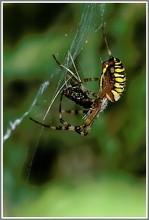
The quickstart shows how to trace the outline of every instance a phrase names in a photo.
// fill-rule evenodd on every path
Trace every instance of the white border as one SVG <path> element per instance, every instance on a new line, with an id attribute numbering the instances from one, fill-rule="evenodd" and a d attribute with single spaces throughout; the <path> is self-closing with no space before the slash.
<path id="1" fill-rule="evenodd" d="M 6 3 L 146 3 L 146 47 L 147 45 L 146 54 L 146 217 L 148 217 L 148 164 L 148 115 L 148 73 L 148 24 L 148 1 L 67 1 L 19 1 L 1 1 L 1 218 L 4 219 L 127 219 L 123 217 L 119 218 L 120 217 L 113 217 L 109 218 L 105 217 L 100 218 L 96 217 L 59 217 L 61 218 L 55 217 L 41 217 L 43 218 L 37 217 L 3 217 L 3 146 L 3 119 L 3 70 L 3 4 Z M 145 219 L 147 218 L 141 217 L 131 217 L 128 219 Z"/>

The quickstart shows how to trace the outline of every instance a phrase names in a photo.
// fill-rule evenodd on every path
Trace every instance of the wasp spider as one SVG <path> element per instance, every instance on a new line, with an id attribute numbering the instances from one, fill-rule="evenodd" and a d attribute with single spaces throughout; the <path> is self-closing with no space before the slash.
<path id="1" fill-rule="evenodd" d="M 43 123 L 37 121 L 31 118 L 30 119 L 36 123 L 41 125 L 47 128 L 57 130 L 69 130 L 74 131 L 83 136 L 87 135 L 91 128 L 95 120 L 99 117 L 99 113 L 105 109 L 107 105 L 108 101 L 114 102 L 119 100 L 125 88 L 126 82 L 126 77 L 125 70 L 121 61 L 117 58 L 113 57 L 111 51 L 109 47 L 103 26 L 102 25 L 103 36 L 109 56 L 109 60 L 102 63 L 102 70 L 101 77 L 97 78 L 87 78 L 80 80 L 73 79 L 73 85 L 69 86 L 61 92 L 59 110 L 59 119 L 63 126 L 55 126 L 47 125 Z M 85 113 L 85 119 L 83 125 L 73 126 L 63 119 L 63 112 L 79 114 L 80 113 Z M 62 109 L 63 96 L 65 96 L 69 99 L 73 101 L 84 108 L 83 110 L 77 110 L 79 111 L 71 110 L 66 111 Z M 94 93 L 85 89 L 83 83 L 92 81 L 97 81 L 99 86 L 99 93 Z M 61 65 L 54 56 L 53 56 L 57 63 L 63 68 L 68 69 Z"/>

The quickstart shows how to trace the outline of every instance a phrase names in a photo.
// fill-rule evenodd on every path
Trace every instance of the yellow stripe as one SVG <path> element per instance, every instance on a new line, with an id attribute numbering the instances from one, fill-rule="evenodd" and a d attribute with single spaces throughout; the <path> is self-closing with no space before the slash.
<path id="1" fill-rule="evenodd" d="M 103 81 L 102 83 L 103 79 L 103 75 L 102 73 L 100 80 L 100 85 L 99 83 L 100 87 L 101 90 L 102 86 Z"/>
<path id="2" fill-rule="evenodd" d="M 124 89 L 120 88 L 115 88 L 115 91 L 119 92 L 117 93 L 121 93 L 125 90 Z"/>
<path id="3" fill-rule="evenodd" d="M 120 97 L 120 96 L 116 91 L 112 90 L 111 91 L 114 96 L 115 101 L 118 101 Z"/>
<path id="4" fill-rule="evenodd" d="M 123 63 L 120 62 L 115 62 L 115 65 L 119 65 Z"/>
<path id="5" fill-rule="evenodd" d="M 115 71 L 116 72 L 120 73 L 118 72 L 124 72 L 126 70 L 124 68 L 120 69 L 121 68 L 116 68 Z"/>
<path id="6" fill-rule="evenodd" d="M 106 67 L 104 67 L 102 71 L 103 73 L 103 75 L 106 71 L 108 66 L 107 64 Z"/>
<path id="7" fill-rule="evenodd" d="M 117 78 L 115 79 L 116 81 L 122 83 L 120 82 L 125 82 L 126 80 L 126 78 Z"/>
<path id="8" fill-rule="evenodd" d="M 123 88 L 124 86 L 125 85 L 121 85 L 121 84 L 116 82 L 115 84 L 114 82 L 114 86 L 117 88 Z"/>
<path id="9" fill-rule="evenodd" d="M 124 78 L 124 76 L 125 74 L 114 73 L 114 76 L 117 77 Z"/>

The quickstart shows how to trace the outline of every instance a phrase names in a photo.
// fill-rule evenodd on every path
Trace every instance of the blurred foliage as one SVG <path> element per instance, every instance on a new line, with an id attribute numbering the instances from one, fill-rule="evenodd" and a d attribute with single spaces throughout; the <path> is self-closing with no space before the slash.
<path id="1" fill-rule="evenodd" d="M 45 129 L 40 137 L 40 126 L 33 123 L 26 117 L 23 121 L 13 132 L 9 139 L 5 141 L 3 153 L 4 169 L 3 175 L 4 183 L 4 216 L 17 216 L 24 217 L 29 216 L 44 217 L 65 216 L 74 217 L 79 216 L 92 217 L 138 217 L 146 215 L 145 198 L 146 188 L 145 184 L 146 168 L 146 3 L 110 3 L 105 6 L 106 33 L 113 55 L 120 58 L 126 69 L 127 79 L 127 88 L 121 100 L 116 103 L 109 103 L 107 109 L 101 114 L 99 119 L 94 124 L 91 131 L 85 138 L 71 131 L 54 131 Z M 50 79 L 50 91 L 46 90 L 31 116 L 39 120 L 39 115 L 43 116 L 46 107 L 43 100 L 48 100 L 54 87 L 60 76 L 56 74 L 53 78 L 49 77 L 58 66 L 53 59 L 52 54 L 59 55 L 57 60 L 62 61 L 66 55 L 75 34 L 84 4 L 70 3 L 4 3 L 3 8 L 3 36 L 4 40 L 3 65 L 4 72 L 3 76 L 4 108 L 4 135 L 7 129 L 9 121 L 13 121 L 21 116 L 31 105 L 41 83 Z M 85 77 L 97 77 L 101 72 L 101 64 L 100 59 L 107 60 L 108 56 L 100 29 L 92 35 L 77 58 Z M 58 122 L 58 114 L 59 98 L 57 98 L 54 108 L 47 123 L 54 125 Z M 68 121 L 73 120 L 76 125 L 80 124 L 81 119 L 76 116 L 68 115 Z M 72 109 L 77 107 L 69 102 L 66 107 Z"/>

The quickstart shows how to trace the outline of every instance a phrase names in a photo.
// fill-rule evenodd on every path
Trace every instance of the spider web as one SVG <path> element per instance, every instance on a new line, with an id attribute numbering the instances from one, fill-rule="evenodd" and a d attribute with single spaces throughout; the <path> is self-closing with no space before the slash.
<path id="1" fill-rule="evenodd" d="M 87 42 L 91 35 L 98 31 L 104 22 L 105 4 L 103 3 L 90 3 L 88 4 L 84 4 L 84 8 L 79 22 L 78 21 L 78 26 L 68 52 L 64 60 L 65 61 L 60 64 L 65 68 L 63 72 L 68 73 L 68 71 L 70 76 L 73 75 L 73 72 L 70 72 L 69 69 L 72 65 L 73 66 L 76 76 L 74 76 L 79 82 L 80 78 L 74 63 L 75 60 Z M 13 121 L 10 121 L 6 132 L 3 137 L 3 143 L 11 137 L 13 131 L 18 127 L 25 117 L 32 113 L 34 108 L 40 99 L 44 100 L 45 94 L 48 89 L 48 93 L 49 95 L 50 85 L 52 85 L 53 78 L 58 78 L 58 81 L 56 85 L 56 88 L 51 90 L 52 96 L 50 99 L 48 96 L 48 107 L 47 111 L 43 115 L 43 121 L 45 120 L 53 105 L 58 95 L 69 82 L 70 78 L 66 78 L 66 74 L 62 73 L 62 68 L 58 67 L 50 76 L 50 79 L 42 83 L 35 97 L 30 106 L 26 112 L 22 114 L 22 116 Z M 26 182 L 28 182 L 30 175 L 33 161 L 38 147 L 42 132 L 43 132 L 43 127 L 41 127 L 34 147 L 31 160 L 27 169 L 27 175 Z"/>
<path id="2" fill-rule="evenodd" d="M 84 8 L 82 14 L 82 15 L 78 24 L 78 27 L 75 34 L 69 50 L 69 54 L 71 54 L 71 59 L 70 59 L 66 56 L 62 65 L 67 67 L 69 70 L 69 67 L 73 65 L 74 66 L 73 60 L 75 60 L 78 55 L 83 48 L 88 39 L 90 35 L 98 31 L 103 23 L 104 22 L 105 4 L 103 3 L 90 3 L 88 4 L 84 4 Z M 43 120 L 43 122 L 46 118 L 56 98 L 66 84 L 69 80 L 70 79 L 65 80 L 65 74 L 59 74 L 61 70 L 59 66 L 51 75 L 49 80 L 42 83 L 31 105 L 25 113 L 23 113 L 21 117 L 13 121 L 10 121 L 6 132 L 3 136 L 3 142 L 10 138 L 12 133 L 23 120 L 25 117 L 31 113 L 33 108 L 37 102 L 38 100 L 49 86 L 52 78 L 58 75 L 59 77 L 58 83 L 54 93 L 53 92 L 53 96 L 49 102 L 48 109 L 44 115 Z M 37 148 L 38 144 L 42 130 L 42 128 L 36 144 Z"/>

